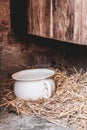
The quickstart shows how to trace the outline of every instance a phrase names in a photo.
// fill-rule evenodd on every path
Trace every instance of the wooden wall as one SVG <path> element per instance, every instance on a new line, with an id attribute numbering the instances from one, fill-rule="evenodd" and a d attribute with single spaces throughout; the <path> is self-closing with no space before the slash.
<path id="1" fill-rule="evenodd" d="M 87 45 L 87 7 L 86 9 L 87 4 L 87 0 L 36 0 L 30 0 L 29 5 L 28 16 L 29 20 L 28 18 L 29 23 L 28 28 L 28 33 L 37 35 L 49 38 L 51 38 L 64 41 L 70 42 L 74 43 Z"/>

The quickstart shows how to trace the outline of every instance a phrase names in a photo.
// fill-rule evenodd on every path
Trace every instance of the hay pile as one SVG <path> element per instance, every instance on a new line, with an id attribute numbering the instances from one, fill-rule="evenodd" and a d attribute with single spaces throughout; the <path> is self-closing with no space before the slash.
<path id="1" fill-rule="evenodd" d="M 85 72 L 83 73 L 82 71 L 78 72 L 74 69 L 73 73 L 71 74 L 64 70 L 65 71 L 61 71 L 57 69 L 56 68 L 54 78 L 57 87 L 56 92 L 51 98 L 45 100 L 45 99 L 34 101 L 27 101 L 16 98 L 13 92 L 13 85 L 14 81 L 11 79 L 7 78 L 3 80 L 2 85 L 3 86 L 0 91 L 1 93 L 2 98 L 0 107 L 4 107 L 4 109 L 3 111 L 7 109 L 8 108 L 12 110 L 15 110 L 18 114 L 22 113 L 23 114 L 30 115 L 34 115 L 39 116 L 43 118 L 45 118 L 51 122 L 55 123 L 59 125 L 66 126 L 69 124 L 73 124 L 75 130 L 86 130 L 87 128 L 86 124 L 87 122 L 87 73 Z"/>

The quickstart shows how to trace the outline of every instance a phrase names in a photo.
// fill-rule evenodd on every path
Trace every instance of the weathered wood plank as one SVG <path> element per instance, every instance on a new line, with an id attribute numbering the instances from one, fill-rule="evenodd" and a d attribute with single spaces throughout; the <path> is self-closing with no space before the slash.
<path id="1" fill-rule="evenodd" d="M 74 0 L 53 0 L 53 35 L 54 33 L 53 38 L 61 40 L 69 41 L 73 41 L 73 37 L 74 23 Z"/>
<path id="2" fill-rule="evenodd" d="M 82 3 L 82 40 L 81 44 L 86 44 L 87 46 L 87 0 L 83 0 Z"/>
<path id="3" fill-rule="evenodd" d="M 38 35 L 46 37 L 50 37 L 50 22 L 51 8 L 51 1 L 49 0 L 30 0 L 29 5 L 28 15 L 29 17 L 29 24 L 28 28 L 29 30 L 28 32 L 32 34 Z"/>
<path id="4" fill-rule="evenodd" d="M 74 42 L 81 44 L 82 42 L 82 6 L 83 0 L 75 0 L 75 9 L 74 14 L 75 12 L 74 26 Z M 86 0 L 84 0 L 84 1 L 85 1 Z"/>
<path id="5" fill-rule="evenodd" d="M 0 31 L 4 31 L 10 29 L 10 1 L 8 0 L 3 0 L 5 1 L 1 0 L 0 1 Z"/>
<path id="6" fill-rule="evenodd" d="M 73 42 L 74 30 L 74 8 L 75 0 L 67 0 L 67 12 L 66 17 L 67 15 L 67 19 L 66 24 L 68 22 L 67 26 L 67 30 L 65 35 L 66 37 L 66 41 L 70 41 Z"/>

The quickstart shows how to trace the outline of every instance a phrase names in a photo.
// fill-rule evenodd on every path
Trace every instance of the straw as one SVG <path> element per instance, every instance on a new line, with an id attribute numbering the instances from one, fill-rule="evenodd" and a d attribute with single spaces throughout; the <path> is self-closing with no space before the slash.
<path id="1" fill-rule="evenodd" d="M 14 82 L 11 78 L 7 78 L 3 79 L 2 86 L 0 89 L 1 95 L 1 102 L 0 107 L 4 108 L 3 109 L 3 111 L 8 110 L 13 110 L 17 112 L 18 114 L 33 115 L 40 116 L 38 117 L 44 118 L 51 122 L 59 125 L 66 126 L 70 124 L 72 124 L 75 130 L 86 130 L 87 116 L 87 73 L 82 71 L 82 69 L 79 73 L 75 68 L 71 68 L 68 70 L 72 70 L 70 73 L 66 70 L 62 71 L 64 70 L 60 71 L 59 69 L 55 69 L 55 73 L 54 78 L 56 85 L 56 91 L 53 96 L 48 99 L 38 99 L 37 101 L 27 100 L 17 99 L 19 98 L 15 97 L 13 90 L 13 86 Z"/>

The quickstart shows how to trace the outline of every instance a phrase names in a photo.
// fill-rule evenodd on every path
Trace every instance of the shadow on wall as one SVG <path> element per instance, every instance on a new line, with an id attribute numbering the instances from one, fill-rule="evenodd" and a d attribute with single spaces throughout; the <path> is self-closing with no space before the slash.
<path id="1" fill-rule="evenodd" d="M 63 53 L 66 53 L 64 55 L 69 58 L 69 57 L 72 58 L 77 58 L 82 55 L 83 55 L 87 56 L 87 46 L 85 45 L 80 45 L 72 43 L 61 41 L 47 38 L 39 36 L 28 34 L 27 34 L 22 41 L 25 43 L 29 43 L 27 44 L 32 43 L 34 43 L 32 44 L 43 46 L 47 46 L 54 50 L 59 50 Z"/>
<path id="2" fill-rule="evenodd" d="M 27 20 L 28 16 L 27 17 L 28 13 L 27 15 L 28 11 L 28 4 L 29 0 L 10 0 L 10 11 L 11 23 L 11 27 L 14 33 L 18 35 L 22 35 L 26 34 L 28 30 L 27 31 L 28 27 L 28 18 Z"/>

